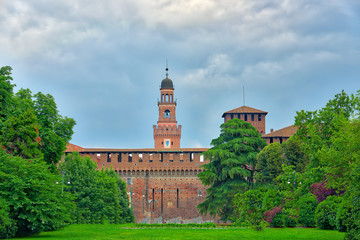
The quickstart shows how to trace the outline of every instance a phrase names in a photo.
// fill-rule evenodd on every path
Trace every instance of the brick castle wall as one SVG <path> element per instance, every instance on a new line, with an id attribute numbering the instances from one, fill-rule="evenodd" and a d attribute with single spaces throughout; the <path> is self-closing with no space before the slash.
<path id="1" fill-rule="evenodd" d="M 207 163 L 200 154 L 208 149 L 185 149 L 173 150 L 169 152 L 153 149 L 149 149 L 113 150 L 113 151 L 94 149 L 85 149 L 79 153 L 83 156 L 89 156 L 97 163 L 98 169 L 105 168 L 113 168 L 127 184 L 127 188 L 129 199 L 137 222 L 145 222 L 149 223 L 162 222 L 162 223 L 171 222 L 185 223 L 194 222 L 215 221 L 211 216 L 201 216 L 196 206 L 206 198 L 206 189 L 197 177 L 198 173 L 202 172 L 201 165 Z"/>

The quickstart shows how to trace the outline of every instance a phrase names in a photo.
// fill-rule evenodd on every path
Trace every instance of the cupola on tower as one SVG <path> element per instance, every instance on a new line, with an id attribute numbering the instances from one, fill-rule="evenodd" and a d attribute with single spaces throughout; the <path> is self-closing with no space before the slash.
<path id="1" fill-rule="evenodd" d="M 166 149 L 180 149 L 181 125 L 177 126 L 176 115 L 176 102 L 174 99 L 174 88 L 172 80 L 168 78 L 168 68 L 166 68 L 166 78 L 162 80 L 160 90 L 160 101 L 158 101 L 158 105 L 159 115 L 157 123 L 158 124 L 153 126 L 154 137 L 155 147 L 157 149 L 165 148 Z"/>

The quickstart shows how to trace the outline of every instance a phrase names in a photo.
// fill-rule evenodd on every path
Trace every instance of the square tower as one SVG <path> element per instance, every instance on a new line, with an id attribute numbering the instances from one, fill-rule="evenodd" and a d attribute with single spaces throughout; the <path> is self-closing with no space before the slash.
<path id="1" fill-rule="evenodd" d="M 265 135 L 265 117 L 267 114 L 267 112 L 250 107 L 246 106 L 244 106 L 225 112 L 222 116 L 224 119 L 224 123 L 231 119 L 236 118 L 243 120 L 250 123 L 258 130 L 261 135 Z"/>

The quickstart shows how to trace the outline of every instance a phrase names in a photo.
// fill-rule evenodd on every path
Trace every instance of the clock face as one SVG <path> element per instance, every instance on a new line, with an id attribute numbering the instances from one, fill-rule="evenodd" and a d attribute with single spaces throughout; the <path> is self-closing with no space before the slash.
<path id="1" fill-rule="evenodd" d="M 164 139 L 164 148 L 170 148 L 171 146 L 171 140 L 169 139 Z"/>

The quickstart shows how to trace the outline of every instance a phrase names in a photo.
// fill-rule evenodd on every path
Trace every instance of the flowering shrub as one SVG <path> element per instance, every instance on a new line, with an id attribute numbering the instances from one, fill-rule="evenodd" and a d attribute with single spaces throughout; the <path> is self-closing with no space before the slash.
<path id="1" fill-rule="evenodd" d="M 325 200 L 328 196 L 337 195 L 335 190 L 327 187 L 327 181 L 322 181 L 324 182 L 318 182 L 311 185 L 311 193 L 315 195 L 318 202 L 319 203 L 320 203 Z"/>
<path id="2" fill-rule="evenodd" d="M 276 206 L 278 207 L 274 207 L 270 210 L 267 210 L 264 214 L 264 220 L 270 224 L 271 224 L 276 214 L 282 211 L 282 206 Z"/>

